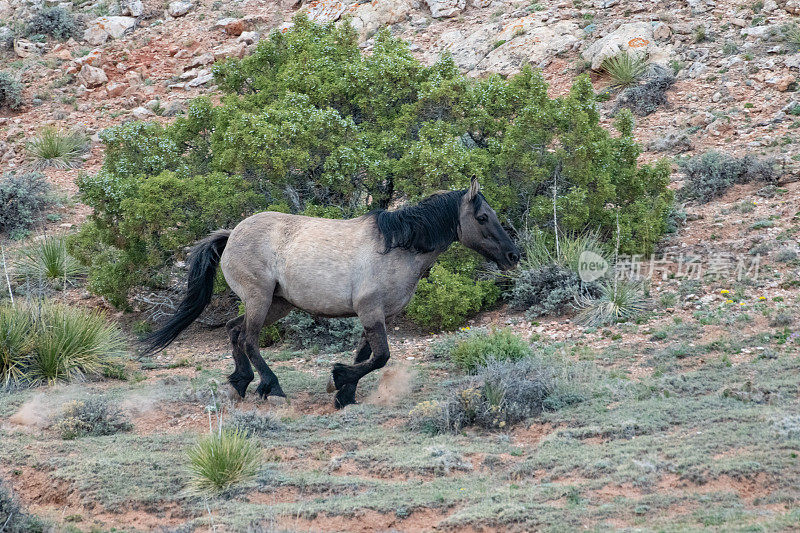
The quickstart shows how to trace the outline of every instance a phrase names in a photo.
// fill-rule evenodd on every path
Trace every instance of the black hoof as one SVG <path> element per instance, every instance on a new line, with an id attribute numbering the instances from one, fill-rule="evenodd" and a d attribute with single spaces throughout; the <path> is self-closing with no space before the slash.
<path id="1" fill-rule="evenodd" d="M 239 375 L 234 373 L 230 375 L 228 380 L 232 387 L 234 388 L 241 398 L 245 398 L 246 391 L 253 378 L 248 379 Z"/>
<path id="2" fill-rule="evenodd" d="M 332 371 L 332 379 L 335 390 L 341 390 L 350 380 L 348 379 L 349 369 L 346 365 L 339 363 L 334 363 Z M 330 389 L 330 384 L 328 388 Z"/>
<path id="3" fill-rule="evenodd" d="M 277 381 L 269 382 L 262 382 L 257 387 L 256 391 L 262 399 L 267 399 L 268 396 L 273 396 L 286 397 L 286 396 L 280 385 Z"/>
<path id="4" fill-rule="evenodd" d="M 334 405 L 336 409 L 341 409 L 349 405 L 358 403 L 355 400 L 356 385 L 350 384 L 346 384 L 336 395 L 334 401 Z"/>

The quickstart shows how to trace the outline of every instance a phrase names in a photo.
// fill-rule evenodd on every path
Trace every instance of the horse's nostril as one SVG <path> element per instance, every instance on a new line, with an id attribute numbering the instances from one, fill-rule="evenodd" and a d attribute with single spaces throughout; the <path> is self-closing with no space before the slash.
<path id="1" fill-rule="evenodd" d="M 511 263 L 516 263 L 519 261 L 520 257 L 518 253 L 513 251 L 507 253 L 507 257 Z"/>

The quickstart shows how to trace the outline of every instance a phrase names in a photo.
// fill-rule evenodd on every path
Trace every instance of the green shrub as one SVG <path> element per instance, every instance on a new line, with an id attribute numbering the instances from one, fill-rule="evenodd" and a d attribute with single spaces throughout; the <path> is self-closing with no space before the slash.
<path id="1" fill-rule="evenodd" d="M 592 327 L 597 327 L 611 324 L 616 322 L 634 319 L 645 311 L 648 305 L 648 301 L 644 294 L 643 283 L 625 280 L 604 280 L 599 284 L 600 294 L 596 296 L 583 294 L 579 297 L 578 306 L 582 309 L 576 318 L 577 323 Z"/>
<path id="2" fill-rule="evenodd" d="M 195 491 L 203 493 L 224 491 L 233 485 L 249 479 L 255 475 L 260 464 L 260 451 L 256 443 L 248 438 L 244 432 L 237 430 L 222 429 L 203 438 L 188 452 L 192 477 L 191 486 Z"/>
<path id="3" fill-rule="evenodd" d="M 648 67 L 648 59 L 646 55 L 622 51 L 615 55 L 608 57 L 602 62 L 601 69 L 610 75 L 614 87 L 628 87 L 639 81 L 646 74 Z"/>
<path id="4" fill-rule="evenodd" d="M 4 533 L 41 533 L 52 530 L 37 517 L 29 514 L 24 511 L 8 486 L 0 479 L 0 530 Z"/>
<path id="5" fill-rule="evenodd" d="M 123 355 L 125 344 L 123 335 L 117 327 L 109 323 L 102 314 L 96 313 L 54 302 L 40 302 L 36 304 L 18 303 L 14 308 L 7 305 L 0 308 L 0 353 L 3 357 L 1 377 L 5 383 L 51 383 L 68 380 L 86 374 L 101 375 L 116 357 Z M 28 335 L 23 338 L 21 328 Z"/>
<path id="6" fill-rule="evenodd" d="M 22 84 L 10 74 L 6 72 L 0 72 L 0 107 L 6 106 L 13 110 L 19 109 L 22 105 Z"/>
<path id="7" fill-rule="evenodd" d="M 499 298 L 499 290 L 493 281 L 483 280 L 476 281 L 470 276 L 450 271 L 440 264 L 434 264 L 429 276 L 420 280 L 416 291 L 406 310 L 406 314 L 415 322 L 426 327 L 440 329 L 452 329 L 463 324 L 467 317 L 475 313 L 485 306 L 493 304 Z"/>
<path id="8" fill-rule="evenodd" d="M 213 106 L 207 97 L 193 100 L 186 115 L 165 126 L 132 122 L 111 128 L 100 135 L 106 146 L 106 158 L 100 174 L 79 181 L 82 201 L 94 209 L 88 232 L 99 239 L 80 240 L 92 250 L 75 257 L 94 257 L 99 244 L 117 249 L 120 264 L 111 272 L 103 260 L 90 264 L 90 279 L 102 280 L 89 285 L 122 300 L 132 285 L 155 279 L 166 262 L 174 260 L 183 247 L 206 233 L 191 222 L 198 217 L 213 228 L 232 225 L 245 214 L 273 205 L 294 213 L 316 211 L 347 218 L 377 207 L 387 207 L 402 199 L 413 201 L 438 190 L 466 187 L 472 174 L 482 179 L 484 194 L 501 215 L 520 227 L 524 218 L 545 228 L 550 224 L 553 208 L 549 184 L 559 168 L 561 194 L 557 199 L 560 227 L 567 232 L 596 227 L 604 239 L 616 233 L 616 214 L 606 206 L 619 205 L 623 253 L 648 253 L 663 232 L 671 199 L 668 164 L 638 167 L 639 148 L 634 141 L 632 115 L 623 113 L 617 123 L 621 135 L 613 136 L 601 126 L 590 79 L 580 76 L 568 95 L 551 100 L 542 76 L 528 68 L 507 80 L 497 75 L 476 81 L 461 74 L 450 57 L 427 67 L 414 58 L 406 44 L 380 31 L 371 54 L 361 55 L 355 31 L 346 24 L 318 26 L 299 15 L 287 33 L 276 32 L 261 41 L 254 53 L 242 59 L 229 58 L 214 66 L 215 79 L 223 93 L 221 105 Z M 168 175 L 178 186 L 212 173 L 258 192 L 229 211 L 199 201 L 194 209 L 173 209 L 174 196 L 185 197 L 180 186 L 171 194 L 141 195 L 142 186 Z M 143 211 L 168 214 L 171 224 L 151 226 L 149 218 L 128 212 L 134 202 Z M 158 234 L 171 248 L 150 248 L 148 241 Z M 217 191 L 208 195 L 224 199 L 232 195 Z M 136 236 L 128 228 L 130 220 L 137 220 Z"/>
<path id="9" fill-rule="evenodd" d="M 451 360 L 462 369 L 471 372 L 481 366 L 485 366 L 489 360 L 506 361 L 517 361 L 531 355 L 532 351 L 530 345 L 523 339 L 508 329 L 502 329 L 490 332 L 479 331 L 456 342 L 450 353 Z"/>
<path id="10" fill-rule="evenodd" d="M 585 373 L 573 363 L 555 358 L 527 357 L 516 361 L 487 360 L 486 365 L 478 368 L 475 376 L 451 389 L 444 400 L 422 402 L 412 410 L 409 424 L 412 428 L 434 434 L 460 430 L 468 426 L 477 426 L 487 429 L 502 429 L 537 415 L 546 410 L 556 410 L 586 400 L 589 392 Z"/>
<path id="11" fill-rule="evenodd" d="M 51 235 L 37 241 L 22 250 L 19 257 L 14 263 L 14 274 L 17 279 L 31 279 L 43 280 L 50 283 L 69 283 L 82 274 L 84 269 L 67 251 L 65 236 Z"/>
<path id="12" fill-rule="evenodd" d="M 557 265 L 550 265 L 538 269 L 517 271 L 514 275 L 512 288 L 509 292 L 510 306 L 514 309 L 526 311 L 526 317 L 533 318 L 548 315 L 560 315 L 571 309 L 576 297 L 582 294 L 596 296 L 600 293 L 598 284 L 594 282 L 583 283 L 576 271 Z"/>
<path id="13" fill-rule="evenodd" d="M 72 14 L 68 11 L 59 7 L 52 7 L 38 12 L 28 23 L 28 35 L 48 35 L 60 40 L 66 40 L 75 35 L 77 30 L 75 20 Z"/>
<path id="14" fill-rule="evenodd" d="M 217 173 L 187 177 L 168 170 L 146 180 L 128 179 L 123 187 L 111 174 L 101 171 L 98 175 L 78 178 L 85 202 L 102 206 L 78 234 L 68 237 L 68 249 L 80 262 L 89 267 L 89 289 L 107 298 L 115 306 L 124 307 L 129 289 L 138 284 L 157 286 L 159 269 L 182 253 L 184 248 L 202 236 L 220 227 L 233 227 L 258 201 L 258 196 L 246 180 Z M 119 196 L 107 196 L 108 191 L 121 187 Z M 127 164 L 143 164 L 131 161 Z"/>
<path id="15" fill-rule="evenodd" d="M 682 198 L 689 199 L 694 199 L 702 203 L 706 203 L 717 197 L 722 196 L 732 185 L 746 183 L 757 180 L 776 181 L 779 175 L 770 162 L 758 160 L 755 156 L 747 155 L 740 158 L 714 151 L 710 151 L 700 155 L 680 161 L 679 164 L 686 176 L 686 183 L 679 193 Z"/>
<path id="16" fill-rule="evenodd" d="M 46 127 L 39 134 L 26 144 L 26 150 L 33 159 L 34 168 L 39 170 L 50 167 L 62 169 L 72 168 L 78 164 L 80 155 L 85 152 L 89 145 L 88 137 L 78 132 L 64 132 L 51 127 Z"/>
<path id="17" fill-rule="evenodd" d="M 230 414 L 225 421 L 225 427 L 242 433 L 249 437 L 260 437 L 271 436 L 284 429 L 284 425 L 273 415 L 269 413 L 262 413 L 256 410 L 246 411 L 237 411 Z"/>
<path id="18" fill-rule="evenodd" d="M 4 173 L 0 182 L 0 232 L 7 234 L 12 238 L 19 239 L 23 238 L 27 235 L 30 228 L 42 215 L 46 207 L 52 203 L 52 198 L 50 185 L 40 173 Z"/>
<path id="19" fill-rule="evenodd" d="M 109 405 L 108 401 L 101 397 L 93 397 L 85 400 L 77 400 L 70 403 L 55 421 L 54 426 L 64 440 L 69 440 L 89 436 L 103 436 L 131 430 L 134 426 L 126 420 L 121 411 L 117 407 Z"/>
<path id="20" fill-rule="evenodd" d="M 279 327 L 282 331 L 283 340 L 296 349 L 314 349 L 329 353 L 341 352 L 354 349 L 357 345 L 363 330 L 361 322 L 354 318 L 333 318 L 315 317 L 301 311 L 293 311 L 279 322 Z"/>

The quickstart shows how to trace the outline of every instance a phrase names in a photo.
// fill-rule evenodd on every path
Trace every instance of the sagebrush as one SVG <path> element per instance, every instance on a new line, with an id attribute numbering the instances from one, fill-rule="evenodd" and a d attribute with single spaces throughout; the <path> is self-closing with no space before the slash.
<path id="1" fill-rule="evenodd" d="M 775 181 L 779 178 L 779 174 L 771 161 L 760 160 L 754 156 L 749 154 L 739 158 L 731 155 L 715 151 L 710 151 L 701 155 L 679 161 L 680 166 L 686 176 L 685 186 L 678 192 L 682 198 L 696 200 L 702 203 L 706 203 L 724 194 L 732 185 L 746 183 L 758 180 Z"/>
<path id="2" fill-rule="evenodd" d="M 77 34 L 77 26 L 74 16 L 68 11 L 60 7 L 53 7 L 48 9 L 44 9 L 35 14 L 30 20 L 28 24 L 28 35 L 48 35 L 60 40 L 65 40 Z"/>
<path id="3" fill-rule="evenodd" d="M 13 110 L 19 109 L 22 105 L 22 85 L 20 81 L 7 72 L 0 72 L 0 107 L 6 106 Z"/>
<path id="4" fill-rule="evenodd" d="M 0 231 L 15 239 L 24 238 L 35 223 L 42 218 L 47 207 L 53 203 L 53 198 L 50 186 L 42 174 L 25 172 L 21 173 L 4 173 L 0 182 Z"/>
<path id="5" fill-rule="evenodd" d="M 409 423 L 412 428 L 431 433 L 458 431 L 467 426 L 477 426 L 487 429 L 501 429 L 540 414 L 543 410 L 557 410 L 582 401 L 589 397 L 590 391 L 585 370 L 566 360 L 553 357 L 535 356 L 513 361 L 509 360 L 501 361 L 490 359 L 485 362 L 485 366 L 479 367 L 473 377 L 452 387 L 443 400 L 422 402 L 412 410 Z"/>
<path id="6" fill-rule="evenodd" d="M 62 439 L 69 440 L 90 436 L 102 436 L 130 430 L 134 427 L 126 418 L 118 407 L 111 405 L 104 397 L 91 397 L 84 400 L 77 400 L 70 402 L 55 421 L 54 428 L 61 435 Z"/>
<path id="7" fill-rule="evenodd" d="M 540 268 L 517 271 L 514 276 L 512 288 L 509 292 L 509 303 L 513 309 L 525 311 L 529 319 L 547 315 L 558 315 L 572 310 L 575 299 L 581 295 L 595 296 L 599 294 L 599 285 L 595 282 L 584 283 L 576 272 L 568 268 L 554 264 Z"/>

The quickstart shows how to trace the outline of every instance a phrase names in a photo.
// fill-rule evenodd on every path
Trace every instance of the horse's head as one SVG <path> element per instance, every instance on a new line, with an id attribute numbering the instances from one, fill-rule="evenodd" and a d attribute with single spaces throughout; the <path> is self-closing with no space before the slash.
<path id="1" fill-rule="evenodd" d="M 513 268 L 518 262 L 520 258 L 519 250 L 501 225 L 495 212 L 480 193 L 480 187 L 476 178 L 472 178 L 470 187 L 463 196 L 460 208 L 458 239 L 462 244 L 479 253 L 489 260 L 494 261 L 501 269 L 506 270 Z"/>

